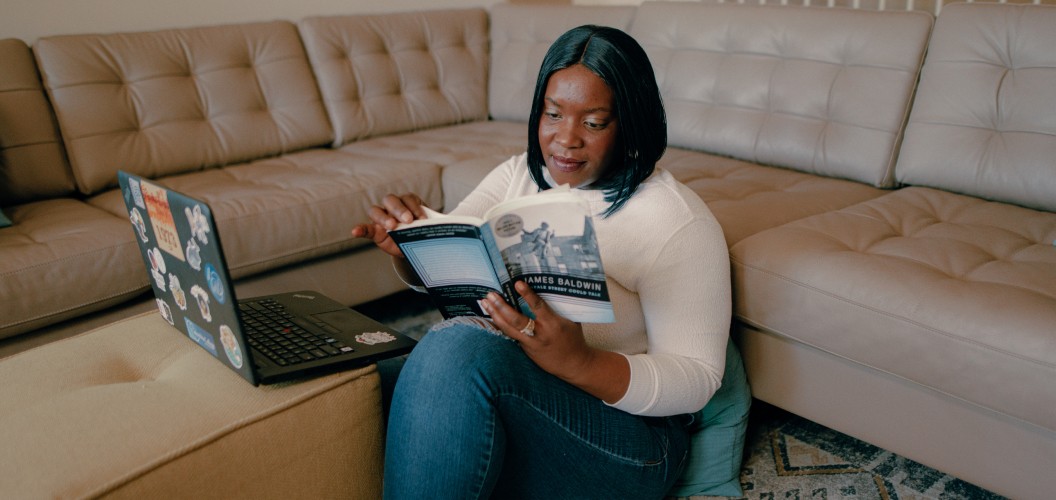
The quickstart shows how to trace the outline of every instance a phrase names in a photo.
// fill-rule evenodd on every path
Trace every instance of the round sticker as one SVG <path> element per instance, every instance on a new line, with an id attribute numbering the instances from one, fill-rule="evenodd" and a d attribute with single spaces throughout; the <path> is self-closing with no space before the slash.
<path id="1" fill-rule="evenodd" d="M 225 304 L 225 292 L 224 285 L 218 273 L 212 264 L 206 263 L 204 267 L 204 271 L 208 287 L 217 301 L 221 304 Z"/>
<path id="2" fill-rule="evenodd" d="M 501 237 L 512 237 L 520 234 L 524 224 L 522 218 L 515 214 L 507 214 L 500 217 L 496 222 L 494 226 L 494 230 L 497 235 Z"/>

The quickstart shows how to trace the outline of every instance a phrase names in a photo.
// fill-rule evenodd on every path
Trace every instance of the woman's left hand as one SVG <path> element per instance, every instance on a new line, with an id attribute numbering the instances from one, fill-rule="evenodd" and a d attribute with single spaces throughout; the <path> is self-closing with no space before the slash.
<path id="1" fill-rule="evenodd" d="M 629 366 L 621 355 L 593 348 L 586 343 L 581 325 L 568 320 L 554 312 L 526 283 L 519 281 L 514 284 L 517 291 L 524 299 L 535 317 L 534 321 L 506 302 L 501 296 L 493 292 L 488 294 L 487 303 L 492 322 L 507 336 L 518 341 L 525 353 L 542 369 L 606 401 L 615 402 L 623 396 L 629 381 Z"/>

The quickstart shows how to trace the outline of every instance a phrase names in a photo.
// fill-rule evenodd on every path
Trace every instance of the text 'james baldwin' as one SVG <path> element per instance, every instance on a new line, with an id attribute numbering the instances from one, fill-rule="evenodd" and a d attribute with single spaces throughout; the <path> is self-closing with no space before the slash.
<path id="1" fill-rule="evenodd" d="M 553 285 L 569 287 L 581 290 L 602 291 L 602 285 L 600 282 L 586 281 L 581 280 L 550 276 L 525 276 L 524 281 L 530 285 Z"/>

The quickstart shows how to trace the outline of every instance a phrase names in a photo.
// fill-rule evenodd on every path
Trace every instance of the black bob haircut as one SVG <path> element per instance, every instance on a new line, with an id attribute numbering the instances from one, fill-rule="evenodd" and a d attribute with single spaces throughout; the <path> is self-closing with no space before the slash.
<path id="1" fill-rule="evenodd" d="M 603 80 L 613 92 L 617 131 L 616 151 L 613 157 L 613 163 L 591 187 L 604 190 L 605 198 L 610 204 L 602 216 L 607 216 L 617 211 L 633 194 L 641 182 L 652 174 L 667 145 L 667 128 L 665 112 L 653 69 L 646 53 L 634 38 L 619 29 L 592 25 L 584 25 L 567 31 L 552 44 L 544 58 L 537 79 L 529 122 L 528 150 L 527 159 L 531 177 L 543 190 L 551 188 L 542 175 L 545 164 L 539 141 L 538 131 L 546 89 L 552 73 L 580 63 Z"/>

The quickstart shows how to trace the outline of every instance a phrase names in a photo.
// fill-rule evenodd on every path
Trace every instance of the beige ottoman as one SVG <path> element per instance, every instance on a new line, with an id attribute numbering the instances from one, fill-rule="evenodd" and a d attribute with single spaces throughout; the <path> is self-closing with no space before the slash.
<path id="1" fill-rule="evenodd" d="M 254 388 L 164 322 L 157 313 L 148 313 L 0 360 L 0 498 L 166 497 L 221 498 L 380 498 L 383 440 L 378 376 L 374 366 L 305 381 Z"/>

